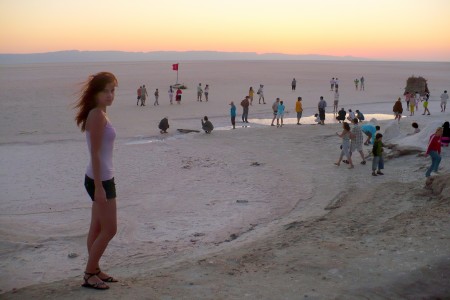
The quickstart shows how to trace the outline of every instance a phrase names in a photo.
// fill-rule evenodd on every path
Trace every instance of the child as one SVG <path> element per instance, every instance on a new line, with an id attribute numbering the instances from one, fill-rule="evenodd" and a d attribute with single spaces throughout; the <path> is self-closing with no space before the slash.
<path id="1" fill-rule="evenodd" d="M 412 124 L 413 129 L 414 127 L 414 132 L 412 133 L 407 134 L 409 135 L 413 135 L 419 133 L 420 131 L 418 123 L 414 122 Z"/>
<path id="2" fill-rule="evenodd" d="M 414 123 L 413 121 L 412 126 L 414 129 L 414 133 L 419 133 L 420 131 L 419 126 L 415 121 Z"/>
<path id="3" fill-rule="evenodd" d="M 321 124 L 321 119 L 320 121 L 319 115 L 318 113 L 314 114 L 315 120 L 315 121 L 317 124 Z"/>
<path id="4" fill-rule="evenodd" d="M 430 115 L 430 112 L 428 108 L 428 100 L 426 97 L 423 103 L 424 111 L 425 112 L 421 115 L 425 115 L 427 112 L 427 115 Z"/>
<path id="5" fill-rule="evenodd" d="M 377 133 L 376 136 L 372 151 L 374 156 L 372 166 L 373 173 L 372 171 L 372 176 L 383 175 L 385 174 L 380 171 L 385 168 L 384 167 L 384 162 L 382 154 L 383 150 L 383 146 L 382 139 L 383 135 L 381 133 Z M 377 168 L 378 166 L 378 170 L 376 173 Z"/>

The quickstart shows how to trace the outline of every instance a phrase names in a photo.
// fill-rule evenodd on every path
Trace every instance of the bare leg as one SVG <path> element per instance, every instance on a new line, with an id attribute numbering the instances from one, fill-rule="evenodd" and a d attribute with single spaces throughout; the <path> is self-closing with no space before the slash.
<path id="1" fill-rule="evenodd" d="M 97 273 L 100 268 L 99 266 L 99 262 L 109 242 L 115 235 L 117 231 L 117 222 L 116 199 L 111 199 L 104 203 L 99 203 L 93 202 L 92 209 L 91 225 L 89 231 L 87 241 L 87 245 L 89 257 L 86 267 L 86 272 L 91 273 Z M 93 276 L 89 282 L 94 283 L 101 281 L 97 276 Z M 103 278 L 107 276 L 103 274 Z"/>

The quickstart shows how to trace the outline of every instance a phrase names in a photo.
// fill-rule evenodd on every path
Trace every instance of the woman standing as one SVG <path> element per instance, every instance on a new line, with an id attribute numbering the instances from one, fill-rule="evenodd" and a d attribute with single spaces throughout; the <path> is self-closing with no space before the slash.
<path id="1" fill-rule="evenodd" d="M 441 154 L 441 138 L 443 131 L 443 129 L 444 128 L 440 127 L 436 129 L 435 133 L 430 136 L 429 142 L 425 156 L 430 155 L 432 163 L 426 172 L 426 177 L 429 177 L 431 174 L 431 172 L 438 172 L 438 168 L 441 160 L 440 152 Z"/>
<path id="2" fill-rule="evenodd" d="M 83 287 L 98 289 L 107 289 L 110 287 L 104 282 L 118 282 L 114 278 L 101 271 L 99 262 L 110 240 L 115 236 L 117 229 L 116 194 L 113 169 L 113 147 L 116 134 L 106 114 L 106 108 L 112 105 L 115 93 L 115 89 L 118 83 L 116 78 L 112 73 L 102 72 L 90 77 L 83 87 L 81 95 L 75 107 L 78 111 L 75 119 L 77 124 L 85 134 L 90 155 L 90 161 L 86 171 L 85 180 L 85 187 L 92 201 L 91 222 L 87 239 L 88 259 L 85 271 Z"/>
<path id="3" fill-rule="evenodd" d="M 334 164 L 340 167 L 340 162 L 341 162 L 344 155 L 346 156 L 349 163 L 350 164 L 349 169 L 353 169 L 354 167 L 351 157 L 350 152 L 350 140 L 352 136 L 351 132 L 350 131 L 350 127 L 348 123 L 347 122 L 343 122 L 343 130 L 341 134 L 340 135 L 337 131 L 336 134 L 337 135 L 342 138 L 342 148 L 340 156 L 338 162 Z"/>
<path id="4" fill-rule="evenodd" d="M 251 106 L 253 101 L 254 95 L 254 91 L 252 87 L 251 88 L 250 86 L 249 91 L 250 104 Z"/>

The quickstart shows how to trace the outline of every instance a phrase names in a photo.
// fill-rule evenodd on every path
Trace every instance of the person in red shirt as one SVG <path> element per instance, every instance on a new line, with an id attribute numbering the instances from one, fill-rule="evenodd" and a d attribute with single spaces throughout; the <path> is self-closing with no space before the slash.
<path id="1" fill-rule="evenodd" d="M 438 172 L 438 168 L 441 160 L 441 138 L 443 131 L 443 127 L 438 127 L 440 128 L 437 128 L 435 133 L 430 136 L 430 138 L 426 153 L 425 152 L 426 157 L 428 154 L 431 158 L 431 166 L 427 169 L 426 176 L 427 177 L 431 176 L 431 172 L 435 172 L 436 173 Z"/>
<path id="2" fill-rule="evenodd" d="M 179 87 L 176 92 L 176 101 L 179 105 L 181 100 L 182 91 Z"/>

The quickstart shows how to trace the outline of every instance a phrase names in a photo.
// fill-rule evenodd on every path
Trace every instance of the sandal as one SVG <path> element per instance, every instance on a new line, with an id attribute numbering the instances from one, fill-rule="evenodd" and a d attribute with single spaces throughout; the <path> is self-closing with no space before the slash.
<path id="1" fill-rule="evenodd" d="M 81 287 L 90 288 L 101 290 L 105 290 L 109 289 L 109 286 L 105 284 L 105 282 L 104 281 L 93 283 L 89 283 L 88 280 L 92 277 L 97 276 L 98 273 L 90 273 L 86 272 L 83 274 L 85 274 L 83 278 L 84 280 L 84 282 Z"/>
<path id="2" fill-rule="evenodd" d="M 118 282 L 118 280 L 114 278 L 111 276 L 110 276 L 106 278 L 102 278 L 98 275 L 102 272 L 99 268 L 99 270 L 96 275 L 97 275 L 99 279 L 100 279 L 104 282 L 110 283 L 114 283 Z M 107 274 L 106 276 L 108 276 Z"/>

